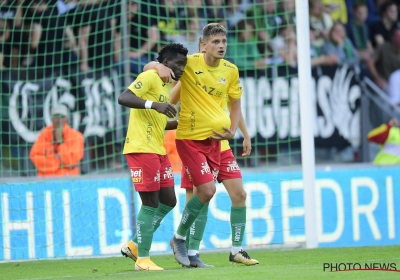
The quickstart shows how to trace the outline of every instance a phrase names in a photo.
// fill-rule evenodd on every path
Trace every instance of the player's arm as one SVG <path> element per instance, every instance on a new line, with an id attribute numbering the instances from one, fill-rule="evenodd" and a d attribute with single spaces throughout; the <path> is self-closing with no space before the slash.
<path id="1" fill-rule="evenodd" d="M 238 125 L 244 137 L 243 144 L 243 151 L 242 156 L 245 157 L 250 155 L 251 153 L 252 148 L 251 143 L 251 139 L 247 129 L 247 127 L 241 110 L 239 123 Z"/>
<path id="2" fill-rule="evenodd" d="M 228 80 L 232 81 L 228 89 L 229 102 L 231 107 L 230 114 L 231 124 L 231 128 L 224 127 L 225 132 L 220 134 L 217 130 L 212 131 L 218 136 L 212 136 L 209 138 L 216 140 L 229 140 L 233 138 L 237 129 L 241 115 L 241 100 L 240 100 L 242 93 L 242 87 L 240 83 L 239 73 L 236 67 L 236 70 L 232 72 L 232 77 Z"/>
<path id="3" fill-rule="evenodd" d="M 178 121 L 176 120 L 172 121 L 168 121 L 166 126 L 165 129 L 166 130 L 173 130 L 177 129 L 178 125 Z"/>
<path id="4" fill-rule="evenodd" d="M 171 91 L 169 100 L 170 104 L 172 104 L 176 105 L 180 100 L 181 83 L 179 80 L 178 82 Z"/>
<path id="5" fill-rule="evenodd" d="M 175 77 L 173 72 L 171 69 L 160 63 L 154 62 L 156 61 L 152 61 L 150 62 L 144 66 L 143 70 L 144 72 L 150 70 L 154 69 L 157 70 L 159 76 L 165 84 L 166 83 L 171 83 Z"/>
<path id="6" fill-rule="evenodd" d="M 241 113 L 240 102 L 240 98 L 238 99 L 234 99 L 236 98 L 229 97 L 229 98 L 231 105 L 230 120 L 231 118 L 231 127 L 229 128 L 224 126 L 223 129 L 226 131 L 223 133 L 221 133 L 216 130 L 212 131 L 217 135 L 214 135 L 210 136 L 210 139 L 217 140 L 229 140 L 233 138 L 237 129 L 239 122 Z"/>
<path id="7" fill-rule="evenodd" d="M 241 111 L 241 100 L 240 98 L 236 99 L 229 96 L 229 101 L 231 105 L 230 116 L 231 121 L 231 125 L 230 129 L 234 136 L 238 127 L 241 116 L 242 116 Z"/>
<path id="8" fill-rule="evenodd" d="M 118 101 L 119 104 L 129 108 L 136 109 L 153 109 L 160 113 L 165 115 L 170 118 L 172 118 L 176 116 L 177 112 L 173 105 L 165 103 L 161 103 L 147 100 L 145 100 L 135 95 L 135 93 L 133 92 L 128 88 L 119 96 Z"/>

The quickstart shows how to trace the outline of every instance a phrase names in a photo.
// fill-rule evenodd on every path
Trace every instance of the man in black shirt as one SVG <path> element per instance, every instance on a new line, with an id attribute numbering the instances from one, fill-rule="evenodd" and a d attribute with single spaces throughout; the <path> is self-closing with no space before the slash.
<path id="1" fill-rule="evenodd" d="M 21 28 L 22 16 L 22 11 L 19 4 L 23 1 L 21 0 L 0 0 L 0 19 L 5 23 L 0 26 L 0 52 L 2 56 L 3 60 L 0 66 L 9 68 L 13 66 L 18 66 L 18 63 L 22 48 L 24 43 L 23 40 Z"/>
<path id="2" fill-rule="evenodd" d="M 399 14 L 397 5 L 394 2 L 390 1 L 383 4 L 380 9 L 381 13 L 381 20 L 376 22 L 372 24 L 370 29 L 371 35 L 371 39 L 374 49 L 385 42 L 390 42 L 391 36 L 393 31 L 397 26 L 397 22 Z"/>
<path id="3" fill-rule="evenodd" d="M 128 17 L 129 25 L 128 32 L 130 40 L 130 49 L 129 53 L 130 63 L 130 70 L 132 74 L 136 75 L 142 72 L 143 68 L 149 61 L 153 60 L 158 48 L 157 44 L 159 40 L 159 32 L 156 19 L 147 13 L 143 13 L 142 7 L 135 1 L 130 0 L 128 3 Z"/>

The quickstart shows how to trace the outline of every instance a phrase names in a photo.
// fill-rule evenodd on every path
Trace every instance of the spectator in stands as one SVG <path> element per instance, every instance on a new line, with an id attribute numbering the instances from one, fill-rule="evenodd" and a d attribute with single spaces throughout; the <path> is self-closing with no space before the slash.
<path id="1" fill-rule="evenodd" d="M 1 39 L 1 43 L 0 50 L 3 56 L 3 63 L 0 63 L 0 67 L 18 67 L 20 63 L 20 58 L 22 54 L 25 49 L 23 45 L 24 41 L 22 27 L 22 4 L 23 0 L 11 1 L 13 0 L 0 0 L 0 20 L 4 21 L 4 25 L 2 22 L 2 28 L 0 31 L 3 35 L 0 35 Z"/>
<path id="2" fill-rule="evenodd" d="M 282 16 L 282 21 L 291 22 L 296 22 L 296 21 L 295 0 L 288 0 L 280 2 L 280 9 L 279 7 L 281 18 Z"/>
<path id="3" fill-rule="evenodd" d="M 150 61 L 153 60 L 153 56 L 157 53 L 157 43 L 160 37 L 159 31 L 157 27 L 157 21 L 149 16 L 141 10 L 138 1 L 134 1 L 130 0 L 128 4 L 129 5 L 128 9 L 129 13 L 128 15 L 130 42 L 130 49 L 129 53 L 131 74 L 137 75 L 142 72 L 143 67 Z"/>
<path id="4" fill-rule="evenodd" d="M 329 14 L 331 18 L 334 22 L 339 21 L 343 24 L 347 24 L 348 20 L 348 16 L 346 2 L 345 0 L 323 0 L 323 3 L 325 8 L 325 12 Z"/>
<path id="5" fill-rule="evenodd" d="M 388 91 L 389 97 L 392 103 L 393 104 L 399 106 L 400 106 L 400 70 L 397 70 L 391 74 L 389 78 L 388 85 Z"/>
<path id="6" fill-rule="evenodd" d="M 353 17 L 348 23 L 346 27 L 347 34 L 357 51 L 360 59 L 363 62 L 365 62 L 371 58 L 373 54 L 373 48 L 370 40 L 369 39 L 369 29 L 366 23 L 367 18 L 368 14 L 368 8 L 366 4 L 362 2 L 356 2 L 353 7 Z"/>
<path id="7" fill-rule="evenodd" d="M 246 14 L 247 18 L 254 20 L 256 30 L 259 44 L 258 47 L 261 54 L 265 54 L 268 50 L 268 43 L 270 39 L 276 36 L 278 26 L 282 23 L 282 18 L 278 14 L 275 7 L 275 0 L 255 0 L 255 3 L 252 8 L 248 10 Z"/>
<path id="8" fill-rule="evenodd" d="M 194 17 L 199 19 L 201 28 L 202 27 L 204 26 L 208 23 L 207 18 L 207 9 L 205 5 L 203 5 L 202 0 L 186 0 L 184 3 L 183 9 L 180 13 L 179 15 L 180 17 L 180 21 L 184 21 Z"/>
<path id="9" fill-rule="evenodd" d="M 380 45 L 386 42 L 390 41 L 391 35 L 394 29 L 398 27 L 397 25 L 398 17 L 398 7 L 394 2 L 390 1 L 383 4 L 380 8 L 381 20 L 378 21 L 372 24 L 370 30 L 371 34 L 370 34 L 372 42 L 373 47 L 375 48 Z"/>
<path id="10" fill-rule="evenodd" d="M 323 0 L 309 0 L 309 2 L 310 24 L 315 31 L 316 36 L 315 45 L 321 47 L 329 37 L 329 32 L 332 26 L 333 26 L 333 22 L 329 14 L 324 11 L 324 7 L 322 1 Z"/>
<path id="11" fill-rule="evenodd" d="M 353 16 L 353 9 L 350 8 L 354 6 L 354 4 L 355 4 L 359 2 L 362 3 L 366 3 L 368 10 L 367 25 L 370 26 L 372 22 L 373 23 L 379 20 L 380 19 L 379 12 L 377 6 L 375 2 L 377 0 L 346 0 L 348 14 L 348 18 L 352 18 Z"/>
<path id="12" fill-rule="evenodd" d="M 109 12 L 106 6 L 102 5 L 101 1 L 79 1 L 79 5 L 74 14 L 74 25 L 78 26 L 80 57 L 80 69 L 85 72 L 92 70 L 99 72 L 109 73 L 111 71 L 114 59 L 114 44 L 113 40 L 115 30 L 112 29 L 112 21 L 109 16 Z"/>
<path id="13" fill-rule="evenodd" d="M 159 5 L 152 6 L 151 11 L 152 15 L 158 15 L 158 27 L 162 44 L 166 44 L 170 41 L 172 37 L 178 35 L 179 29 L 179 25 L 178 27 L 179 21 L 178 22 L 179 15 L 179 10 L 174 0 L 161 0 Z"/>
<path id="14" fill-rule="evenodd" d="M 240 0 L 226 0 L 227 7 L 226 10 L 226 16 L 228 33 L 230 31 L 228 30 L 233 30 L 238 22 L 243 19 L 245 18 L 245 14 L 241 11 L 240 6 Z"/>
<path id="15" fill-rule="evenodd" d="M 0 71 L 5 70 L 5 69 L 10 67 L 11 51 L 11 46 L 7 42 L 10 35 L 10 32 L 7 26 L 7 22 L 5 20 L 1 19 L 0 20 Z"/>
<path id="16" fill-rule="evenodd" d="M 277 59 L 277 58 L 284 61 L 287 64 L 294 67 L 296 65 L 297 59 L 296 35 L 294 28 L 294 23 L 289 21 L 290 22 L 283 21 L 283 22 L 278 29 L 278 34 L 271 41 L 270 45 L 273 52 L 273 56 Z"/>
<path id="17" fill-rule="evenodd" d="M 375 158 L 373 162 L 378 165 L 396 165 L 400 164 L 400 132 L 399 123 L 396 119 L 392 119 L 386 124 L 384 124 L 379 127 L 372 130 L 368 135 L 368 141 L 381 145 L 381 149 Z"/>
<path id="18" fill-rule="evenodd" d="M 225 1 L 223 0 L 206 0 L 207 14 L 206 14 L 209 21 L 210 22 L 215 22 L 216 19 L 222 19 L 222 18 L 226 19 L 227 18 L 226 11 L 227 13 L 226 8 Z"/>
<path id="19" fill-rule="evenodd" d="M 44 129 L 39 135 L 30 152 L 30 158 L 38 171 L 38 176 L 43 177 L 74 175 L 79 175 L 80 173 L 79 163 L 83 159 L 84 151 L 84 140 L 83 136 L 80 132 L 73 129 L 68 125 L 68 108 L 64 105 L 57 105 L 52 108 L 51 113 L 53 124 L 44 128 Z"/>
<path id="20" fill-rule="evenodd" d="M 181 22 L 182 26 L 181 27 L 181 34 L 172 38 L 172 41 L 183 44 L 188 50 L 188 53 L 192 54 L 198 52 L 198 48 L 199 40 L 202 34 L 202 32 L 200 28 L 200 20 L 197 18 L 191 18 L 189 19 Z"/>
<path id="21" fill-rule="evenodd" d="M 66 18 L 58 13 L 57 7 L 54 5 L 49 5 L 47 1 L 37 0 L 33 0 L 25 14 L 24 18 L 26 22 L 31 24 L 31 32 L 30 55 L 24 63 L 27 66 L 33 66 L 45 73 L 49 73 L 61 69 L 64 44 L 64 35 L 66 24 Z"/>
<path id="22" fill-rule="evenodd" d="M 315 31 L 310 25 L 310 36 L 311 52 L 310 57 L 311 55 L 311 64 L 313 67 L 316 66 L 328 66 L 337 65 L 338 61 L 338 56 L 335 54 L 327 55 L 323 55 L 321 47 L 316 46 L 315 43 L 316 34 L 315 36 Z"/>
<path id="23" fill-rule="evenodd" d="M 253 70 L 255 68 L 265 68 L 267 64 L 266 58 L 262 58 L 262 56 L 259 52 L 254 40 L 255 34 L 254 30 L 255 26 L 254 22 L 248 19 L 239 21 L 235 28 L 235 32 L 234 36 L 228 37 L 228 46 L 226 56 L 227 60 L 231 61 L 238 67 L 239 71 Z"/>
<path id="24" fill-rule="evenodd" d="M 338 65 L 346 64 L 351 66 L 359 64 L 359 59 L 358 54 L 356 50 L 346 34 L 345 28 L 342 23 L 336 21 L 330 30 L 329 37 L 329 41 L 324 44 L 322 48 L 324 55 L 338 55 Z"/>
<path id="25" fill-rule="evenodd" d="M 386 42 L 377 48 L 374 54 L 373 58 L 367 61 L 368 69 L 374 80 L 377 85 L 382 89 L 387 90 L 387 83 L 389 78 L 392 73 L 400 68 L 400 28 L 396 28 L 393 32 L 391 38 L 391 42 Z"/>

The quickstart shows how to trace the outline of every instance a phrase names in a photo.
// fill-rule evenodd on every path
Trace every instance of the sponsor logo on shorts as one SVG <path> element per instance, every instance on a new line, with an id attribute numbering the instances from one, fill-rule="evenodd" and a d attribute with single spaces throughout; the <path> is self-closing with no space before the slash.
<path id="1" fill-rule="evenodd" d="M 201 171 L 202 175 L 206 174 L 210 174 L 211 172 L 210 168 L 207 162 L 203 162 L 202 164 L 201 162 L 201 169 L 202 167 Z"/>
<path id="2" fill-rule="evenodd" d="M 166 167 L 165 169 L 165 173 L 163 175 L 163 179 L 172 179 L 173 177 L 173 171 L 172 167 Z"/>
<path id="3" fill-rule="evenodd" d="M 218 177 L 219 171 L 218 169 L 213 169 L 212 172 L 213 177 L 215 181 L 216 181 Z"/>
<path id="4" fill-rule="evenodd" d="M 186 165 L 185 169 L 190 181 L 191 183 L 192 181 L 192 176 L 187 166 Z"/>
<path id="5" fill-rule="evenodd" d="M 160 182 L 160 170 L 157 170 L 156 176 L 154 178 L 154 182 Z"/>
<path id="6" fill-rule="evenodd" d="M 235 172 L 240 171 L 240 169 L 236 161 L 231 161 L 233 162 L 228 162 L 227 172 Z"/>
<path id="7" fill-rule="evenodd" d="M 131 174 L 132 180 L 134 184 L 142 184 L 143 182 L 143 171 L 142 167 L 130 167 Z"/>

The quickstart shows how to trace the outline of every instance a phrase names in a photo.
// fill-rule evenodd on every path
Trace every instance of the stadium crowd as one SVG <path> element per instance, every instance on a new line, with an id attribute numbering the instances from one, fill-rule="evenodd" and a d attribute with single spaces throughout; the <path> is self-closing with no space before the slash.
<path id="1" fill-rule="evenodd" d="M 269 65 L 284 64 L 296 67 L 295 0 L 278 1 L 274 0 L 174 0 L 142 1 L 127 0 L 129 43 L 130 47 L 129 56 L 131 74 L 137 75 L 146 63 L 152 60 L 160 47 L 169 42 L 182 42 L 192 54 L 197 51 L 197 44 L 202 28 L 207 22 L 222 22 L 229 29 L 229 44 L 227 59 L 232 60 L 241 70 L 264 69 Z M 0 0 L 1 5 L 0 18 L 0 69 L 31 67 L 45 71 L 52 71 L 61 68 L 65 70 L 86 72 L 92 69 L 107 71 L 114 65 L 123 63 L 125 58 L 121 49 L 121 2 L 116 0 Z M 313 66 L 322 65 L 360 64 L 379 86 L 388 92 L 393 102 L 400 103 L 400 93 L 396 92 L 400 66 L 399 0 L 309 0 L 311 57 Z"/>
<path id="2" fill-rule="evenodd" d="M 128 28 L 124 30 L 122 20 L 121 0 L 0 0 L 0 71 L 10 70 L 33 69 L 37 72 L 50 73 L 61 69 L 68 75 L 82 74 L 93 72 L 109 72 L 114 69 L 122 71 L 127 59 L 130 63 L 130 73 L 134 77 L 140 73 L 146 63 L 155 59 L 155 55 L 162 46 L 170 42 L 179 42 L 186 46 L 191 54 L 198 51 L 198 42 L 203 26 L 210 22 L 219 22 L 228 28 L 228 45 L 226 58 L 237 65 L 240 72 L 266 69 L 271 66 L 284 65 L 295 67 L 297 62 L 295 0 L 158 0 L 150 1 L 126 0 Z M 370 76 L 380 88 L 386 92 L 394 104 L 400 105 L 400 47 L 399 0 L 309 0 L 311 62 L 313 66 L 359 65 L 364 74 Z M 129 37 L 129 51 L 124 53 L 123 42 L 125 31 Z"/>

